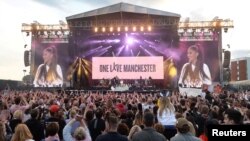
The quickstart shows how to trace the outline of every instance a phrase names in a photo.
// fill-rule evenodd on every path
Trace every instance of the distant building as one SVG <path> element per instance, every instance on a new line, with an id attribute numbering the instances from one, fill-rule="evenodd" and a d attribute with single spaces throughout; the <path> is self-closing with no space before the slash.
<path id="1" fill-rule="evenodd" d="M 232 59 L 231 62 L 231 81 L 237 81 L 250 80 L 250 57 L 244 57 L 242 58 Z"/>

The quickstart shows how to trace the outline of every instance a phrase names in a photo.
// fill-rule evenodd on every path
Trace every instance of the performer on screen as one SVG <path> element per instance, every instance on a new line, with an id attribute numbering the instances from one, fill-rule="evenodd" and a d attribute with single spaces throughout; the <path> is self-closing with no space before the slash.
<path id="1" fill-rule="evenodd" d="M 187 51 L 188 63 L 184 64 L 181 71 L 180 77 L 178 82 L 179 84 L 179 86 L 186 87 L 201 87 L 204 85 L 211 85 L 212 83 L 210 71 L 207 65 L 203 61 L 202 55 L 199 49 L 199 45 L 193 45 L 189 47 Z"/>
<path id="2" fill-rule="evenodd" d="M 39 66 L 36 72 L 35 78 L 33 83 L 35 87 L 61 87 L 63 84 L 63 78 L 62 71 L 60 65 L 57 64 L 57 51 L 55 47 L 53 46 L 49 47 L 48 47 L 43 50 L 43 64 L 39 65 Z"/>

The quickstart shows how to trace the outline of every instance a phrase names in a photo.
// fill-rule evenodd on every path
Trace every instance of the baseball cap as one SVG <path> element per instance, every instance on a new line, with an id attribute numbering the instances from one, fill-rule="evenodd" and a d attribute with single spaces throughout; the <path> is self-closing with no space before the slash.
<path id="1" fill-rule="evenodd" d="M 53 112 L 54 113 L 59 111 L 60 107 L 57 105 L 54 105 L 50 106 L 50 112 Z"/>

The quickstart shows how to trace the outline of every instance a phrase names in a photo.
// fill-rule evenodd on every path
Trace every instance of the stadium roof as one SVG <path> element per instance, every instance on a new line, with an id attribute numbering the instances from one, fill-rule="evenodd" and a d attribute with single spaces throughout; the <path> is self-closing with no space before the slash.
<path id="1" fill-rule="evenodd" d="M 140 6 L 130 4 L 121 2 L 121 3 L 116 4 L 105 7 L 90 11 L 74 15 L 67 17 L 66 16 L 66 20 L 70 20 L 75 19 L 89 17 L 101 15 L 114 13 L 119 12 L 125 12 L 136 13 L 143 14 L 156 15 L 161 16 L 178 17 L 182 17 L 178 14 L 169 12 L 153 9 Z"/>

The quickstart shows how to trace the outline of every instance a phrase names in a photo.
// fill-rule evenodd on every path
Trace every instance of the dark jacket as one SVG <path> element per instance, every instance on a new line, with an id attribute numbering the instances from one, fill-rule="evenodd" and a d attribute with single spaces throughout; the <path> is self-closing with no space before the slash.
<path id="1" fill-rule="evenodd" d="M 143 130 L 137 133 L 133 136 L 132 141 L 165 141 L 167 140 L 164 135 L 161 134 L 157 132 L 154 128 L 150 127 L 145 127 Z"/>
<path id="2" fill-rule="evenodd" d="M 95 141 L 95 140 L 97 137 L 98 136 L 105 130 L 105 121 L 102 119 L 95 119 L 91 121 L 88 127 L 89 129 L 92 140 Z"/>
<path id="3" fill-rule="evenodd" d="M 19 124 L 23 122 L 19 119 L 13 119 L 11 120 L 10 120 L 9 124 L 11 129 L 14 134 L 15 131 L 15 127 Z"/>
<path id="4" fill-rule="evenodd" d="M 96 141 L 128 141 L 127 137 L 126 136 L 122 136 L 122 135 L 116 132 L 109 132 L 103 135 L 99 135 L 96 139 Z"/>
<path id="5" fill-rule="evenodd" d="M 60 119 L 53 117 L 51 117 L 45 121 L 45 125 L 46 125 L 51 122 L 57 122 L 59 125 L 59 130 L 58 134 L 61 140 L 63 139 L 63 133 L 62 135 L 63 129 L 64 128 L 66 124 L 65 120 Z"/>
<path id="6" fill-rule="evenodd" d="M 30 119 L 26 121 L 25 124 L 27 125 L 33 136 L 33 139 L 36 141 L 40 141 L 45 138 L 44 131 L 44 127 L 39 120 L 35 119 Z"/>

